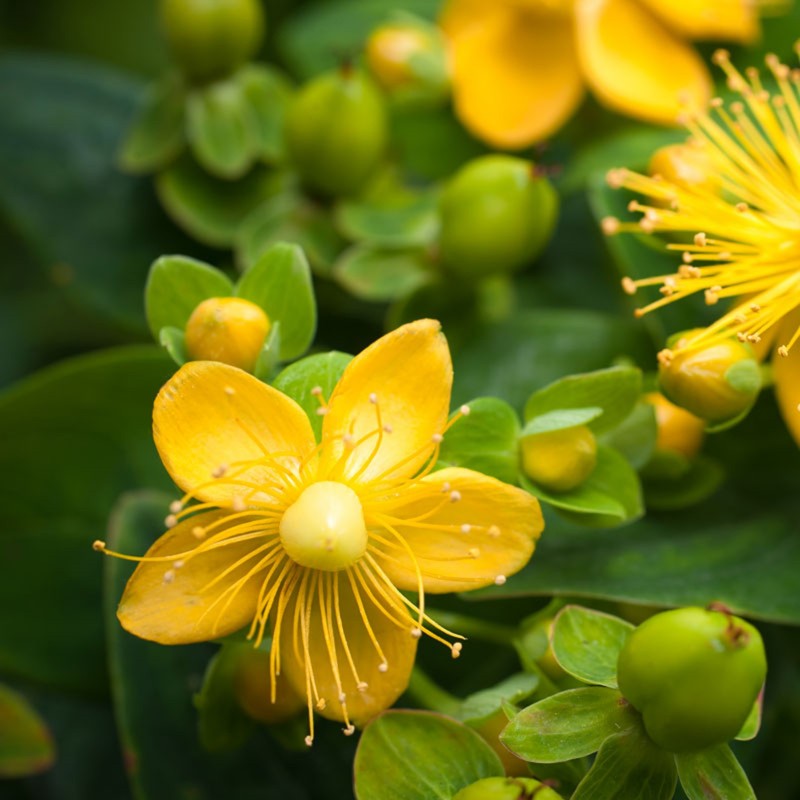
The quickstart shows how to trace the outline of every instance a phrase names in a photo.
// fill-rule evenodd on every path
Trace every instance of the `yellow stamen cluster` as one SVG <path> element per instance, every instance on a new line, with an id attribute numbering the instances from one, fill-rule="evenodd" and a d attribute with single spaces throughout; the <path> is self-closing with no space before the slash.
<path id="1" fill-rule="evenodd" d="M 707 182 L 693 183 L 668 180 L 662 175 L 647 176 L 624 169 L 613 169 L 606 178 L 612 188 L 625 188 L 643 196 L 644 200 L 633 200 L 627 208 L 642 215 L 637 223 L 606 217 L 601 227 L 608 236 L 621 232 L 688 234 L 688 242 L 667 244 L 669 249 L 682 252 L 683 263 L 674 274 L 623 280 L 623 290 L 632 295 L 641 287 L 659 286 L 662 297 L 636 310 L 638 316 L 690 295 L 701 294 L 709 306 L 731 297 L 743 300 L 681 346 L 685 349 L 704 347 L 729 336 L 755 344 L 783 318 L 800 305 L 800 69 L 791 69 L 772 54 L 765 59 L 776 88 L 767 90 L 757 69 L 748 68 L 743 76 L 731 63 L 728 52 L 716 51 L 713 61 L 725 71 L 729 88 L 742 97 L 726 106 L 720 98 L 713 99 L 709 110 L 685 114 L 682 120 L 691 135 L 693 145 L 704 150 L 714 171 Z M 779 343 L 778 352 L 785 357 L 800 336 L 799 328 L 785 341 Z"/>

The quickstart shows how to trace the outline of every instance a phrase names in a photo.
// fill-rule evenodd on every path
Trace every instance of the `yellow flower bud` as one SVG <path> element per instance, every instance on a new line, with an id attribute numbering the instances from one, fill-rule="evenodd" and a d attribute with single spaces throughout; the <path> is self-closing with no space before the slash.
<path id="1" fill-rule="evenodd" d="M 248 716 L 258 721 L 270 724 L 278 723 L 294 717 L 306 705 L 305 700 L 295 693 L 288 682 L 280 675 L 276 676 L 275 703 L 271 699 L 269 654 L 254 648 L 243 648 L 234 675 L 234 694 L 239 705 Z"/>
<path id="2" fill-rule="evenodd" d="M 592 431 L 584 425 L 531 435 L 522 439 L 521 448 L 523 470 L 530 479 L 544 488 L 556 492 L 568 491 L 577 487 L 585 481 L 595 468 L 597 457 L 597 444 Z"/>
<path id="3" fill-rule="evenodd" d="M 250 301 L 239 298 L 228 297 L 224 298 L 209 298 L 198 305 L 188 320 L 185 331 L 186 350 L 191 359 L 218 361 L 252 372 L 270 329 L 270 321 L 263 310 Z"/>
<path id="4" fill-rule="evenodd" d="M 690 332 L 679 343 L 678 349 L 662 358 L 659 367 L 659 380 L 662 391 L 670 401 L 711 423 L 720 423 L 734 419 L 748 410 L 754 404 L 761 386 L 760 368 L 749 347 L 733 339 L 718 340 L 707 346 L 690 346 L 691 336 L 696 332 Z"/>
<path id="5" fill-rule="evenodd" d="M 371 71 L 381 85 L 388 89 L 396 88 L 413 82 L 415 77 L 408 60 L 415 54 L 425 50 L 431 45 L 430 38 L 418 27 L 406 25 L 385 25 L 374 30 L 367 41 L 366 50 L 367 63 Z"/>
<path id="6" fill-rule="evenodd" d="M 507 776 L 530 776 L 530 770 L 527 763 L 508 750 L 499 740 L 499 735 L 509 722 L 504 711 L 499 709 L 490 717 L 474 728 L 494 751 L 500 760 Z"/>
<path id="7" fill-rule="evenodd" d="M 660 175 L 665 181 L 685 187 L 712 189 L 716 186 L 716 171 L 711 157 L 707 149 L 701 145 L 690 143 L 669 145 L 661 148 L 654 153 L 650 160 L 648 170 L 651 175 Z"/>
<path id="8" fill-rule="evenodd" d="M 705 424 L 704 420 L 669 401 L 659 392 L 646 394 L 644 399 L 654 407 L 658 431 L 656 443 L 656 450 L 676 452 L 690 460 L 697 454 L 703 444 Z"/>

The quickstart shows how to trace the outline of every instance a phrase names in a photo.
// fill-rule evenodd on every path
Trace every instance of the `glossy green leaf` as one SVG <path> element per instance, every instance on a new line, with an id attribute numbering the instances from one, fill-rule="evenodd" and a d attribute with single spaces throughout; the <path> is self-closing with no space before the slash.
<path id="1" fill-rule="evenodd" d="M 522 759 L 538 763 L 555 763 L 589 755 L 597 751 L 608 737 L 636 724 L 635 713 L 617 691 L 601 687 L 589 687 L 569 690 L 550 696 L 520 711 L 510 722 L 499 738 L 505 746 Z"/>
<path id="2" fill-rule="evenodd" d="M 569 604 L 559 612 L 555 618 L 551 638 L 553 653 L 560 666 L 567 672 L 583 682 L 617 688 L 616 668 L 619 654 L 634 626 L 617 617 L 594 610 Z"/>
<path id="3" fill-rule="evenodd" d="M 264 203 L 245 219 L 236 237 L 237 259 L 241 267 L 246 268 L 254 264 L 269 247 L 280 241 L 292 242 L 302 247 L 314 271 L 323 275 L 328 274 L 334 261 L 344 246 L 344 242 L 334 228 L 329 216 L 323 208 L 289 190 Z"/>
<path id="4" fill-rule="evenodd" d="M 147 174 L 164 168 L 179 155 L 186 143 L 185 126 L 185 91 L 180 81 L 174 77 L 169 77 L 149 87 L 144 97 L 139 113 L 126 137 L 119 156 L 121 167 L 128 172 Z"/>
<path id="5" fill-rule="evenodd" d="M 282 360 L 294 359 L 305 353 L 313 340 L 316 327 L 316 306 L 309 265 L 302 248 L 294 244 L 278 243 L 269 248 L 243 275 L 236 286 L 235 294 L 254 303 L 263 309 L 271 321 L 280 321 L 280 356 Z"/>
<path id="6" fill-rule="evenodd" d="M 676 510 L 693 506 L 711 496 L 720 488 L 725 478 L 724 468 L 716 461 L 703 456 L 699 456 L 686 464 L 687 469 L 674 477 L 667 476 L 660 478 L 645 476 L 643 484 L 646 505 L 650 510 Z"/>
<path id="7" fill-rule="evenodd" d="M 256 152 L 256 142 L 251 126 L 251 116 L 246 98 L 240 84 L 234 80 L 226 80 L 195 89 L 189 96 L 187 102 L 187 138 L 194 157 L 202 167 L 216 177 L 231 180 L 241 178 L 252 165 Z"/>
<path id="8" fill-rule="evenodd" d="M 292 95 L 292 88 L 288 78 L 272 67 L 261 64 L 251 63 L 246 65 L 237 72 L 234 78 L 242 92 L 249 120 L 250 132 L 256 155 L 268 163 L 278 163 L 284 159 L 284 147 L 283 128 L 286 109 Z"/>
<path id="9" fill-rule="evenodd" d="M 345 201 L 338 204 L 335 210 L 335 221 L 340 232 L 348 239 L 387 248 L 417 248 L 432 244 L 438 233 L 439 225 L 436 194 L 428 193 L 423 195 L 404 197 L 391 203 L 374 204 L 365 202 Z"/>
<path id="10" fill-rule="evenodd" d="M 611 448 L 601 445 L 597 448 L 597 462 L 595 468 L 585 482 L 574 489 L 562 492 L 552 492 L 529 480 L 524 474 L 520 473 L 519 480 L 523 487 L 544 502 L 564 511 L 584 515 L 592 515 L 596 517 L 593 523 L 601 527 L 616 525 L 639 517 L 643 512 L 641 489 L 638 476 L 625 458 Z M 593 524 L 587 519 L 586 524 Z"/>
<path id="11" fill-rule="evenodd" d="M 728 745 L 723 744 L 700 752 L 677 754 L 675 760 L 681 785 L 690 800 L 756 800 L 756 796 L 742 768 Z"/>
<path id="12" fill-rule="evenodd" d="M 361 737 L 354 766 L 356 800 L 450 800 L 456 792 L 482 778 L 504 775 L 500 759 L 484 740 L 468 726 L 447 717 L 424 711 L 388 711 L 374 719 L 365 729 Z"/>
<path id="13" fill-rule="evenodd" d="M 519 461 L 518 446 L 519 422 L 515 411 L 501 399 L 485 397 L 473 400 L 468 404 L 470 411 L 469 415 L 461 417 L 446 433 L 440 449 L 438 465 L 463 467 L 490 475 L 508 483 L 516 483 Z"/>
<path id="14" fill-rule="evenodd" d="M 186 347 L 184 330 L 174 327 L 167 326 L 161 329 L 158 336 L 158 341 L 177 365 L 181 366 L 189 360 Z"/>
<path id="15" fill-rule="evenodd" d="M 457 715 L 459 719 L 473 726 L 478 726 L 492 717 L 508 704 L 517 705 L 531 697 L 539 686 L 540 681 L 537 675 L 526 672 L 522 672 L 510 676 L 495 686 L 472 694 L 463 700 Z"/>
<path id="16" fill-rule="evenodd" d="M 639 724 L 628 730 L 609 737 L 602 745 L 591 769 L 572 796 L 571 800 L 672 800 L 677 783 L 677 775 L 672 755 L 655 747 L 649 740 Z"/>
<path id="17" fill-rule="evenodd" d="M 640 401 L 636 405 L 631 413 L 613 430 L 607 432 L 600 437 L 601 442 L 612 447 L 619 452 L 626 458 L 633 468 L 639 470 L 650 460 L 656 445 L 658 430 L 653 406 L 649 403 Z"/>
<path id="18" fill-rule="evenodd" d="M 273 386 L 291 397 L 306 411 L 317 439 L 321 438 L 322 417 L 317 411 L 320 407 L 320 398 L 312 392 L 317 386 L 321 389 L 323 398 L 329 398 L 335 386 L 348 363 L 352 360 L 352 356 L 334 351 L 309 356 L 286 367 L 275 379 Z"/>
<path id="19" fill-rule="evenodd" d="M 333 267 L 333 275 L 342 286 L 355 296 L 368 301 L 391 301 L 408 296 L 416 290 L 431 281 L 432 275 L 427 256 L 422 250 L 394 250 L 382 249 L 369 244 L 354 246 L 343 252 Z"/>
<path id="20" fill-rule="evenodd" d="M 603 414 L 603 409 L 597 406 L 585 408 L 568 408 L 552 411 L 533 417 L 526 422 L 520 433 L 521 437 L 547 432 L 566 429 L 580 425 L 585 425 Z"/>
<path id="21" fill-rule="evenodd" d="M 24 381 L 0 396 L 0 471 L 4 476 L 0 492 L 5 521 L 0 529 L 0 564 L 14 566 L 4 570 L 0 586 L 0 668 L 5 674 L 23 676 L 27 681 L 94 696 L 106 692 L 106 660 L 100 606 L 102 559 L 91 548 L 92 540 L 104 537 L 109 510 L 120 492 L 133 487 L 170 485 L 152 442 L 151 418 L 153 398 L 173 370 L 168 358 L 154 346 L 107 351 L 66 361 Z M 32 471 L 22 464 L 38 464 Z"/>
<path id="22" fill-rule="evenodd" d="M 641 373 L 638 369 L 627 367 L 613 367 L 594 372 L 566 377 L 532 394 L 525 405 L 524 416 L 526 422 L 544 414 L 563 409 L 573 409 L 598 407 L 603 413 L 587 421 L 588 426 L 597 434 L 615 428 L 631 413 L 641 393 Z"/>
<path id="23" fill-rule="evenodd" d="M 282 334 L 282 328 L 280 320 L 276 320 L 271 326 L 268 334 L 257 361 L 254 373 L 260 380 L 268 383 L 275 376 L 275 372 L 281 360 Z"/>
<path id="24" fill-rule="evenodd" d="M 752 708 L 740 731 L 735 738 L 740 741 L 749 741 L 753 739 L 758 735 L 761 726 L 763 709 L 763 691 L 762 691 Z"/>
<path id="25" fill-rule="evenodd" d="M 227 247 L 232 245 L 236 234 L 244 219 L 255 209 L 279 192 L 283 187 L 285 179 L 282 175 L 262 167 L 256 167 L 242 179 L 234 182 L 215 178 L 208 174 L 189 156 L 185 156 L 157 176 L 156 186 L 161 203 L 174 221 L 189 234 L 204 244 L 216 247 Z"/>
<path id="26" fill-rule="evenodd" d="M 55 758 L 55 752 L 52 738 L 45 724 L 39 715 L 23 696 L 4 685 L 0 685 L 0 779 L 20 777 L 34 774 L 50 768 Z"/>
<path id="27" fill-rule="evenodd" d="M 233 284 L 224 273 L 205 263 L 187 256 L 161 256 L 152 264 L 145 288 L 145 307 L 148 324 L 153 335 L 158 338 L 161 329 L 168 326 L 183 330 L 196 307 L 205 300 L 212 297 L 226 297 L 233 294 Z"/>

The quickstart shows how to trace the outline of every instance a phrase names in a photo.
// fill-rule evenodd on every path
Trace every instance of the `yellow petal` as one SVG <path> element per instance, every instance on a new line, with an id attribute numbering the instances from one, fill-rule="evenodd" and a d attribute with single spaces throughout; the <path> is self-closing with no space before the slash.
<path id="1" fill-rule="evenodd" d="M 370 600 L 358 570 L 337 572 L 309 572 L 305 587 L 294 590 L 282 616 L 278 633 L 281 673 L 303 697 L 307 695 L 307 678 L 313 678 L 316 691 L 311 690 L 311 704 L 327 718 L 361 724 L 391 705 L 407 687 L 416 652 L 416 640 L 411 634 L 413 621 L 406 612 L 395 614 L 396 622 L 386 617 Z M 364 609 L 362 614 L 348 574 L 352 576 Z M 318 704 L 319 698 L 324 698 L 324 704 Z M 307 674 L 306 663 L 312 666 Z M 376 648 L 373 637 L 381 649 Z"/>
<path id="2" fill-rule="evenodd" d="M 583 85 L 574 44 L 571 19 L 557 14 L 541 13 L 513 7 L 505 13 L 492 15 L 479 27 L 472 27 L 451 40 L 453 57 L 453 89 L 456 113 L 464 125 L 475 135 L 493 146 L 511 149 L 523 148 L 550 135 L 562 125 L 579 104 L 583 93 Z"/>
<path id="3" fill-rule="evenodd" d="M 578 0 L 576 8 L 576 29 L 579 54 L 587 81 L 601 101 L 614 110 L 645 120 L 662 124 L 674 124 L 682 108 L 701 108 L 708 102 L 711 89 L 710 76 L 702 60 L 692 47 L 682 41 L 657 18 L 635 0 Z"/>
<path id="4" fill-rule="evenodd" d="M 390 527 L 405 540 L 421 571 L 425 591 L 434 593 L 469 590 L 501 582 L 528 563 L 544 524 L 538 501 L 526 492 L 480 473 L 460 468 L 448 468 L 431 474 L 405 492 L 402 506 L 396 502 L 376 503 L 367 508 L 368 522 L 376 529 L 391 516 Z M 393 544 L 385 547 L 381 563 L 387 575 L 402 590 L 415 590 L 419 587 L 413 560 L 404 547 L 398 547 L 396 537 L 385 531 L 380 536 Z"/>
<path id="5" fill-rule="evenodd" d="M 748 0 L 638 0 L 664 21 L 674 32 L 683 37 L 694 39 L 715 39 L 751 43 L 758 38 L 760 31 L 756 4 Z"/>
<path id="6" fill-rule="evenodd" d="M 794 345 L 786 357 L 780 356 L 776 350 L 772 363 L 776 398 L 782 415 L 789 431 L 796 443 L 800 446 L 800 345 Z M 776 340 L 780 344 L 785 344 L 790 341 L 800 323 L 800 312 L 794 312 L 784 319 L 780 327 Z"/>
<path id="7" fill-rule="evenodd" d="M 313 451 L 315 444 L 313 432 L 305 412 L 291 399 L 247 373 L 227 365 L 214 362 L 190 362 L 182 367 L 159 392 L 154 405 L 153 420 L 154 439 L 166 469 L 179 486 L 199 499 L 223 506 L 230 506 L 234 497 L 266 503 L 282 504 L 281 491 L 287 480 L 287 470 L 296 470 L 300 459 Z M 244 483 L 265 487 L 263 491 L 252 492 Z M 243 462 L 259 462 L 248 468 L 236 467 Z M 213 479 L 221 471 L 226 472 L 221 478 Z"/>
<path id="8" fill-rule="evenodd" d="M 432 437 L 443 430 L 447 420 L 452 382 L 452 366 L 448 346 L 437 321 L 421 320 L 403 326 L 381 338 L 354 358 L 346 368 L 329 401 L 323 424 L 324 447 L 320 468 L 321 478 L 354 480 L 361 483 L 376 479 L 387 481 L 414 476 L 429 458 L 433 450 Z M 345 435 L 353 445 L 346 450 Z"/>
<path id="9" fill-rule="evenodd" d="M 444 5 L 438 21 L 439 26 L 451 42 L 484 25 L 496 16 L 504 16 L 508 14 L 511 7 L 511 3 L 498 0 L 491 2 L 484 0 L 449 0 Z"/>
<path id="10" fill-rule="evenodd" d="M 129 580 L 119 605 L 117 615 L 123 627 L 136 636 L 164 644 L 181 644 L 206 641 L 229 634 L 250 623 L 254 615 L 263 572 L 243 581 L 238 593 L 229 592 L 217 603 L 218 598 L 247 574 L 259 561 L 256 550 L 263 541 L 255 540 L 231 544 L 192 555 L 186 555 L 202 545 L 192 531 L 199 526 L 205 528 L 230 516 L 227 512 L 215 511 L 199 514 L 179 523 L 158 539 L 147 552 L 146 559 L 158 559 L 175 555 L 174 559 L 141 562 Z M 252 556 L 211 587 L 205 589 L 215 578 L 248 554 Z M 223 612 L 223 605 L 231 595 L 232 599 Z M 211 530 L 219 533 L 224 526 L 215 527 Z"/>

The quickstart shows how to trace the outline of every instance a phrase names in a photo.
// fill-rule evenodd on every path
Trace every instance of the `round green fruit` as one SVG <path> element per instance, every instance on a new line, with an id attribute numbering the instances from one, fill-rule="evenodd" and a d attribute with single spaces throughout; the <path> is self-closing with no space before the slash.
<path id="1" fill-rule="evenodd" d="M 293 164 L 307 185 L 325 195 L 338 196 L 353 194 L 363 187 L 383 158 L 388 143 L 388 124 L 384 98 L 372 80 L 359 70 L 346 67 L 319 76 L 301 89 L 290 106 L 286 124 L 286 142 Z"/>
<path id="2" fill-rule="evenodd" d="M 454 796 L 452 800 L 562 800 L 561 796 L 548 786 L 532 778 L 509 778 L 493 777 L 480 780 L 461 790 Z"/>
<path id="3" fill-rule="evenodd" d="M 645 621 L 631 634 L 620 653 L 617 668 L 619 687 L 623 695 L 642 715 L 645 729 L 654 743 L 670 752 L 696 751 L 729 741 L 739 733 L 762 687 L 766 674 L 766 659 L 761 636 L 752 625 L 727 613 L 690 607 L 660 613 Z"/>
<path id="4" fill-rule="evenodd" d="M 168 45 L 174 59 L 189 78 L 201 82 L 224 76 L 251 57 L 263 41 L 265 22 L 260 0 L 161 0 L 161 18 Z"/>
<path id="5" fill-rule="evenodd" d="M 558 210 L 558 196 L 547 179 L 535 175 L 532 163 L 523 159 L 502 155 L 487 155 L 474 160 L 465 166 L 451 179 L 443 193 L 440 205 L 441 226 L 440 249 L 443 265 L 451 274 L 474 280 L 489 275 L 516 271 L 534 259 L 547 243 L 554 229 Z"/>

